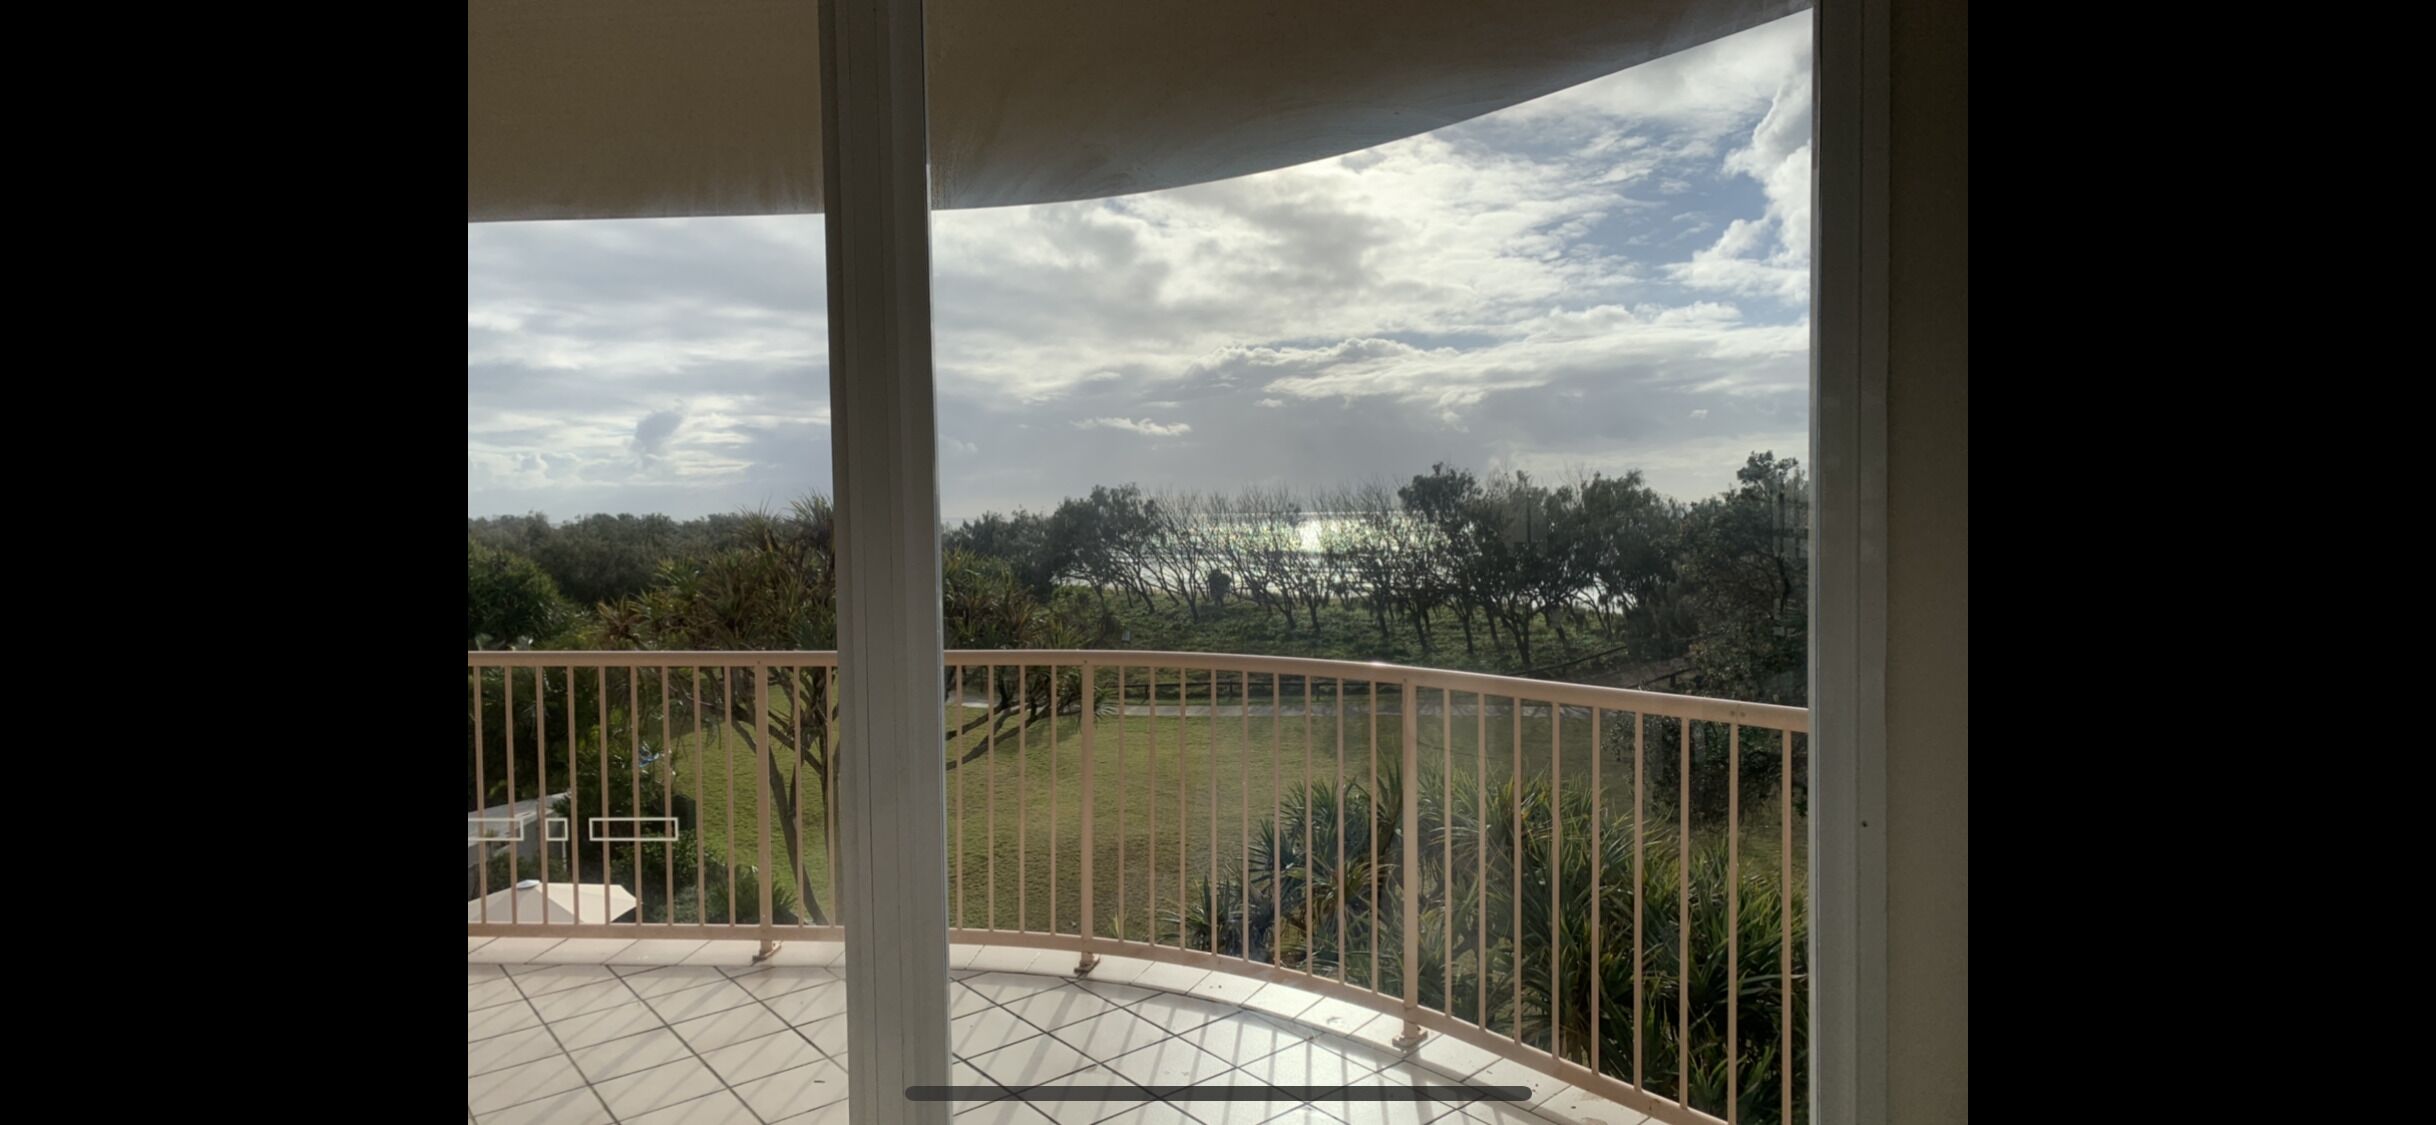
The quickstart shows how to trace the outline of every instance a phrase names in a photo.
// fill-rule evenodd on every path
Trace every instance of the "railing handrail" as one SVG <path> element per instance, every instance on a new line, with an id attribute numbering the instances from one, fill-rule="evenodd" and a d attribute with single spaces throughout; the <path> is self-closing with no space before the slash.
<path id="1" fill-rule="evenodd" d="M 1807 708 L 1390 663 L 1232 653 L 1105 649 L 946 649 L 944 665 L 1066 665 L 1197 668 L 1381 682 L 1409 682 L 1414 686 L 1553 704 L 1662 715 L 1808 734 L 1809 714 Z M 670 665 L 760 667 L 835 666 L 835 650 L 468 650 L 468 667 L 656 667 Z"/>

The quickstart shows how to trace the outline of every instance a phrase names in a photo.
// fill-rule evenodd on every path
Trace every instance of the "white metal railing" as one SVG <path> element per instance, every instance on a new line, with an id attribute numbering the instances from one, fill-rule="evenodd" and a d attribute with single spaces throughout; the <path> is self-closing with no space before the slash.
<path id="1" fill-rule="evenodd" d="M 1806 868 L 1797 876 L 1796 790 L 1809 715 L 1799 708 L 1401 666 L 1296 658 L 1173 652 L 960 650 L 948 652 L 942 678 L 952 940 L 1073 950 L 1083 974 L 1105 953 L 1184 963 L 1304 988 L 1402 1017 L 1407 1048 L 1433 1032 L 1463 1039 L 1666 1121 L 1805 1120 Z M 469 652 L 469 841 L 485 854 L 469 916 L 469 936 L 843 938 L 835 915 L 835 770 L 853 768 L 832 652 Z M 517 841 L 483 811 L 564 792 L 535 819 L 565 840 Z M 1746 864 L 1745 850 L 1772 844 L 1776 854 Z"/>

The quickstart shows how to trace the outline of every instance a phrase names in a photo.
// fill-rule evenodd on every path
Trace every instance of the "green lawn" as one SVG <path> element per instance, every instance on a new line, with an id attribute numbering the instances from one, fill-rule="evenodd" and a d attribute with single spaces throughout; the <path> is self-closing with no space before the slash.
<path id="1" fill-rule="evenodd" d="M 1277 796 L 1304 783 L 1368 782 L 1373 748 L 1370 711 L 1357 683 L 1347 695 L 1345 714 L 1302 714 L 1296 684 L 1287 678 L 1285 715 L 1231 715 L 1237 676 L 1224 677 L 1218 715 L 1175 716 L 1176 672 L 1161 672 L 1159 716 L 1102 714 L 1096 720 L 1093 812 L 1097 932 L 1140 938 L 1156 914 L 1172 920 L 1180 892 L 1195 893 L 1217 863 L 1236 865 L 1218 875 L 1242 877 L 1244 829 L 1269 817 Z M 1070 714 L 1021 726 L 1011 720 L 946 743 L 952 925 L 1075 932 L 1080 916 L 1082 716 Z M 752 783 L 759 765 L 747 742 L 712 727 L 705 730 L 699 751 L 690 733 L 679 740 L 677 790 L 698 800 L 700 834 L 710 849 L 755 864 L 761 822 Z M 1451 759 L 1456 773 L 1496 784 L 1515 773 L 1515 727 L 1512 715 L 1430 714 L 1438 693 L 1423 690 L 1417 754 L 1426 778 L 1438 778 Z M 1551 750 L 1551 723 L 1545 712 L 1521 720 L 1521 770 L 1541 777 L 1558 764 L 1568 796 L 1589 793 L 1594 753 L 1587 713 L 1574 710 L 1562 721 L 1562 761 Z M 824 910 L 836 908 L 823 832 L 828 810 L 809 769 L 803 777 L 803 861 Z M 1779 855 L 1777 797 L 1743 808 L 1743 861 L 1749 871 L 1774 871 Z M 1602 808 L 1614 812 L 1632 807 L 1632 762 L 1628 752 L 1599 761 Z M 1381 768 L 1392 766 L 1400 750 L 1401 722 L 1392 691 L 1378 720 L 1375 746 Z M 780 885 L 791 885 L 796 862 L 774 821 L 767 835 Z M 1671 793 L 1652 793 L 1652 832 L 1672 833 Z M 1797 878 L 1806 874 L 1806 824 L 1795 823 Z M 1132 708 L 1145 706 L 1144 670 L 1129 672 Z M 1207 681 L 1195 676 L 1186 688 L 1195 706 L 1207 707 Z M 1318 710 L 1332 710 L 1332 683 L 1316 683 Z M 947 720 L 960 727 L 980 713 L 950 707 Z M 1266 706 L 1268 685 L 1255 678 L 1255 704 Z M 953 765 L 971 751 L 986 750 L 968 764 Z"/>
<path id="2" fill-rule="evenodd" d="M 1384 637 L 1366 607 L 1340 602 L 1321 607 L 1316 630 L 1307 614 L 1299 611 L 1290 628 L 1280 612 L 1261 609 L 1238 597 L 1219 608 L 1203 602 L 1196 617 L 1173 599 L 1155 599 L 1156 610 L 1111 595 L 1107 604 L 1121 631 L 1115 643 L 1136 650 L 1247 653 L 1393 663 L 1510 675 L 1528 670 L 1512 638 L 1501 629 L 1493 641 L 1484 616 L 1474 615 L 1472 648 L 1467 650 L 1459 616 L 1447 608 L 1430 615 L 1429 644 L 1425 647 L 1409 622 L 1391 618 Z M 1603 635 L 1596 626 L 1570 627 L 1562 638 L 1540 617 L 1531 622 L 1532 659 L 1527 665 L 1544 668 L 1578 660 L 1574 670 L 1628 662 L 1630 655 L 1618 651 L 1622 641 Z M 1098 614 L 1098 599 L 1080 588 L 1063 588 L 1055 594 L 1061 611 L 1080 620 Z"/>

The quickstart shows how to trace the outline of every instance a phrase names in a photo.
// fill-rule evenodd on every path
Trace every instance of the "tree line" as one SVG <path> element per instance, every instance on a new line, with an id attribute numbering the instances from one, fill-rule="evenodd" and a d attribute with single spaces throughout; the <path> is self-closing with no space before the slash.
<path id="1" fill-rule="evenodd" d="M 1287 647 L 1356 621 L 1380 655 L 1407 640 L 1427 659 L 1460 646 L 1468 664 L 1514 673 L 1544 673 L 1551 637 L 1564 655 L 1591 648 L 1611 663 L 1681 660 L 1696 669 L 1696 691 L 1766 702 L 1805 703 L 1808 479 L 1796 460 L 1752 453 L 1727 491 L 1689 503 L 1655 493 L 1639 473 L 1583 475 L 1553 486 L 1520 472 L 1482 475 L 1440 463 L 1402 483 L 1149 493 L 1135 485 L 1098 486 L 1045 512 L 988 513 L 944 530 L 944 605 L 951 648 L 1120 647 L 1129 621 L 1157 620 L 1189 647 L 1213 620 L 1249 616 L 1266 621 Z M 815 496 L 783 514 L 749 513 L 678 522 L 664 516 L 598 515 L 555 525 L 540 515 L 469 520 L 469 647 L 521 644 L 555 647 L 827 648 L 835 643 L 830 508 Z"/>
<path id="2" fill-rule="evenodd" d="M 1331 606 L 1358 613 L 1382 642 L 1405 630 L 1424 654 L 1434 654 L 1458 632 L 1464 654 L 1511 653 L 1510 672 L 1536 671 L 1535 635 L 1542 626 L 1570 648 L 1577 632 L 1596 636 L 1633 661 L 1694 655 L 1715 685 L 1754 700 L 1799 703 L 1806 647 L 1808 501 L 1806 475 L 1793 459 L 1755 452 L 1726 493 L 1689 504 L 1656 494 L 1638 472 L 1587 475 L 1552 487 L 1520 472 L 1484 476 L 1440 464 L 1400 485 L 1377 483 L 1306 490 L 1258 487 L 1235 492 L 1146 492 L 1134 486 L 1099 487 L 1048 512 L 988 513 L 948 531 L 947 547 L 1003 562 L 1036 597 L 1047 601 L 1060 586 L 1085 587 L 1105 613 L 1112 598 L 1193 625 L 1235 603 L 1272 616 L 1284 633 L 1317 632 Z"/>

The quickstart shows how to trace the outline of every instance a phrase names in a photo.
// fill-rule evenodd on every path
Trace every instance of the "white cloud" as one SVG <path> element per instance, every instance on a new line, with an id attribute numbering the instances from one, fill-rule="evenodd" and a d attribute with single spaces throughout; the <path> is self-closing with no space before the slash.
<path id="1" fill-rule="evenodd" d="M 1695 288 L 1739 294 L 1769 296 L 1787 303 L 1805 303 L 1810 283 L 1810 260 L 1812 95 L 1806 38 L 1799 56 L 1801 68 L 1781 75 L 1767 111 L 1749 132 L 1747 143 L 1726 155 L 1721 168 L 1760 183 L 1768 206 L 1758 219 L 1734 219 L 1713 246 L 1668 269 L 1677 280 Z"/>
<path id="2" fill-rule="evenodd" d="M 1808 346 L 1810 17 L 1805 13 L 1498 113 L 1354 154 L 1235 180 L 1099 201 L 937 213 L 932 226 L 938 403 L 948 514 L 1055 500 L 1123 478 L 1328 480 L 1420 471 L 1433 459 L 1476 464 L 1536 444 L 1541 456 L 1601 464 L 1618 455 L 1671 465 L 1687 494 L 1724 487 L 1741 457 L 1703 444 L 1801 432 Z M 656 506 L 679 515 L 731 508 L 827 483 L 827 358 L 821 217 L 510 224 L 468 227 L 469 505 L 478 511 Z"/>
<path id="3" fill-rule="evenodd" d="M 1101 417 L 1088 419 L 1076 420 L 1073 424 L 1076 428 L 1089 429 L 1095 428 L 1121 430 L 1154 437 L 1179 436 L 1190 432 L 1192 427 L 1185 423 L 1163 424 L 1146 419 L 1138 420 L 1119 417 Z"/>

